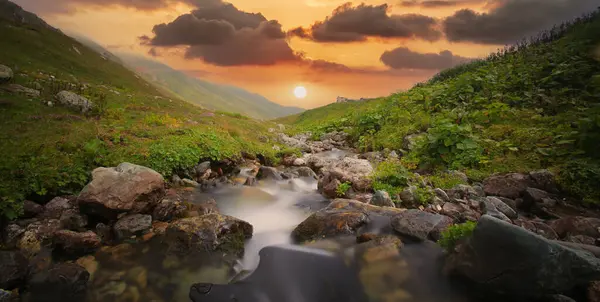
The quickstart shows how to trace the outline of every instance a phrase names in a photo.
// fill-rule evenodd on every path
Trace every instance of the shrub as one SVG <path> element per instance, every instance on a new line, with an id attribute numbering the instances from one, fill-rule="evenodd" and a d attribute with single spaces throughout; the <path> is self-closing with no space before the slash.
<path id="1" fill-rule="evenodd" d="M 417 203 L 424 206 L 428 205 L 435 195 L 433 191 L 428 188 L 417 187 L 417 188 L 414 195 L 415 195 L 415 199 Z"/>
<path id="2" fill-rule="evenodd" d="M 464 167 L 473 167 L 480 163 L 483 159 L 483 149 L 479 144 L 476 137 L 472 133 L 471 125 L 461 125 L 444 120 L 434 127 L 429 129 L 426 142 L 423 147 L 423 153 L 430 157 L 429 159 L 435 164 L 444 164 L 453 169 Z"/>
<path id="3" fill-rule="evenodd" d="M 476 226 L 476 222 L 469 221 L 468 222 L 461 224 L 454 225 L 450 227 L 446 230 L 442 232 L 441 237 L 438 244 L 448 251 L 453 250 L 457 243 L 462 239 L 471 236 Z"/>
<path id="4" fill-rule="evenodd" d="M 579 159 L 581 160 L 573 160 L 564 164 L 560 171 L 558 180 L 562 188 L 569 193 L 575 196 L 583 198 L 584 202 L 596 204 L 600 203 L 600 165 L 599 163 Z"/>
<path id="5" fill-rule="evenodd" d="M 434 175 L 430 176 L 429 179 L 434 186 L 438 188 L 445 189 L 451 189 L 460 184 L 465 184 L 464 180 L 460 177 L 454 174 L 443 172 L 445 173 L 441 173 Z"/>
<path id="6" fill-rule="evenodd" d="M 409 183 L 410 177 L 410 172 L 396 160 L 389 160 L 381 163 L 377 166 L 374 172 L 371 176 L 373 183 L 374 190 L 383 190 L 388 192 L 391 196 L 395 196 L 401 192 Z"/>
<path id="7" fill-rule="evenodd" d="M 343 183 L 342 183 L 337 187 L 336 192 L 336 193 L 338 197 L 342 197 L 345 196 L 348 191 L 351 187 L 351 183 L 347 182 Z"/>

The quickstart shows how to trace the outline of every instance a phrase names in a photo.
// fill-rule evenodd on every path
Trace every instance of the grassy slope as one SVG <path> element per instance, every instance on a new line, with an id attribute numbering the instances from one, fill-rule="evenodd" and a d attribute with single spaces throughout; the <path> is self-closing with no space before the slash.
<path id="1" fill-rule="evenodd" d="M 0 64 L 8 65 L 16 71 L 16 83 L 32 87 L 34 80 L 43 85 L 45 93 L 39 98 L 29 98 L 0 91 L 0 196 L 0 213 L 13 218 L 20 209 L 20 200 L 26 197 L 44 199 L 53 195 L 75 193 L 88 181 L 91 169 L 98 166 L 113 166 L 124 161 L 150 166 L 168 176 L 174 171 L 192 166 L 203 158 L 220 159 L 238 157 L 241 150 L 273 156 L 272 145 L 259 142 L 270 136 L 267 130 L 269 124 L 230 114 L 211 114 L 186 102 L 164 98 L 156 89 L 127 69 L 109 60 L 105 60 L 95 52 L 61 33 L 32 25 L 20 27 L 0 19 L 0 35 L 2 39 L 0 50 Z M 103 94 L 107 104 L 105 109 L 93 116 L 86 116 L 59 106 L 49 107 L 41 103 L 52 99 L 51 92 L 69 83 L 89 85 L 83 93 L 96 103 L 102 103 Z M 50 80 L 50 74 L 57 79 Z"/>
<path id="2" fill-rule="evenodd" d="M 599 162 L 600 138 L 600 64 L 597 53 L 600 46 L 600 17 L 597 13 L 567 25 L 541 34 L 527 44 L 514 47 L 486 59 L 444 71 L 427 82 L 416 86 L 407 92 L 392 95 L 376 101 L 363 103 L 333 104 L 279 120 L 296 125 L 295 131 L 313 131 L 317 133 L 334 129 L 343 129 L 350 133 L 356 146 L 364 150 L 402 149 L 405 135 L 425 133 L 425 137 L 416 149 L 406 153 L 401 162 L 405 168 L 438 173 L 447 169 L 462 169 L 475 181 L 497 172 L 524 172 L 542 168 L 549 168 L 559 173 L 563 186 L 572 193 L 590 201 L 600 201 L 600 166 Z"/>
<path id="3" fill-rule="evenodd" d="M 140 56 L 128 54 L 120 54 L 119 56 L 129 65 L 148 80 L 157 85 L 176 94 L 182 99 L 209 109 L 216 110 L 236 112 L 256 118 L 271 119 L 300 112 L 304 109 L 292 107 L 286 107 L 272 102 L 258 94 L 254 94 L 236 87 L 215 84 L 192 77 L 182 72 L 173 69 L 161 63 L 144 58 Z"/>

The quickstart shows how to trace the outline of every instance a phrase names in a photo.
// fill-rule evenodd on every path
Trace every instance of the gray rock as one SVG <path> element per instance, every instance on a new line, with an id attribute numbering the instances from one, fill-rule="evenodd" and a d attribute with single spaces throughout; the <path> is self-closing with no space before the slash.
<path id="1" fill-rule="evenodd" d="M 280 143 L 281 143 L 290 147 L 299 149 L 303 152 L 311 152 L 311 147 L 304 141 L 294 138 L 288 136 L 283 133 L 279 133 L 278 138 Z"/>
<path id="2" fill-rule="evenodd" d="M 93 252 L 101 246 L 101 238 L 97 234 L 92 231 L 80 232 L 76 232 L 68 230 L 61 230 L 54 233 L 53 243 L 56 248 L 60 249 L 65 252 L 72 254 L 80 254 L 89 253 Z"/>
<path id="3" fill-rule="evenodd" d="M 316 174 L 311 168 L 307 167 L 300 167 L 294 170 L 296 171 L 300 177 L 310 177 L 314 179 L 317 179 L 317 175 Z"/>
<path id="4" fill-rule="evenodd" d="M 371 205 L 390 207 L 395 207 L 394 203 L 387 192 L 379 190 L 375 192 L 375 193 L 370 201 Z"/>
<path id="5" fill-rule="evenodd" d="M 450 217 L 438 214 L 430 213 L 414 209 L 411 209 L 403 212 L 393 217 L 391 221 L 391 225 L 395 231 L 403 235 L 418 239 L 423 241 L 429 239 L 436 241 L 440 238 L 441 232 L 443 231 L 452 225 L 453 221 Z"/>
<path id="6" fill-rule="evenodd" d="M 511 219 L 509 218 L 503 213 L 497 209 L 494 203 L 486 198 L 480 200 L 480 207 L 482 211 L 483 214 L 489 215 L 498 219 L 505 221 L 509 223 L 512 223 Z"/>
<path id="7" fill-rule="evenodd" d="M 0 84 L 9 82 L 13 77 L 14 75 L 12 69 L 7 66 L 3 65 L 0 65 Z"/>
<path id="8" fill-rule="evenodd" d="M 40 216 L 47 219 L 59 219 L 64 212 L 71 209 L 76 209 L 76 203 L 72 202 L 65 198 L 61 197 L 56 197 L 53 199 L 44 206 L 44 210 Z"/>
<path id="9" fill-rule="evenodd" d="M 325 197 L 333 199 L 333 198 L 342 197 L 344 196 L 338 196 L 338 189 L 342 183 L 337 179 L 330 179 L 330 174 L 328 173 L 325 175 L 319 181 L 318 188 L 320 193 L 322 193 Z M 323 181 L 326 180 L 328 181 Z"/>
<path id="10" fill-rule="evenodd" d="M 305 166 L 306 164 L 306 160 L 302 158 L 298 158 L 293 161 L 293 166 Z"/>
<path id="11" fill-rule="evenodd" d="M 11 249 L 15 247 L 23 234 L 26 230 L 16 224 L 10 224 L 5 227 L 5 228 L 4 227 L 2 239 L 3 237 L 3 245 L 6 247 Z"/>
<path id="12" fill-rule="evenodd" d="M 114 229 L 117 240 L 121 240 L 129 238 L 133 236 L 137 236 L 142 235 L 150 230 L 152 226 L 152 215 L 133 214 L 124 217 L 118 220 L 113 227 Z"/>
<path id="13" fill-rule="evenodd" d="M 485 194 L 483 194 L 471 186 L 463 184 L 458 184 L 460 185 L 456 185 L 453 189 L 447 191 L 449 197 L 453 198 L 462 199 L 477 199 L 477 198 L 485 196 Z"/>
<path id="14" fill-rule="evenodd" d="M 503 293 L 516 298 L 538 298 L 569 291 L 577 286 L 585 286 L 590 282 L 600 278 L 600 260 L 590 254 L 565 247 L 519 227 L 484 214 L 478 222 L 471 238 L 458 247 L 457 251 L 448 258 L 446 264 L 446 269 L 463 276 L 493 291 Z"/>
<path id="15" fill-rule="evenodd" d="M 0 288 L 11 290 L 18 287 L 21 287 L 25 281 L 25 278 L 27 274 L 28 261 L 21 253 L 14 251 L 0 251 Z"/>
<path id="16" fill-rule="evenodd" d="M 128 163 L 123 163 L 114 168 L 97 168 L 92 173 L 92 180 L 81 192 L 77 200 L 81 211 L 85 214 L 95 216 L 100 216 L 106 219 L 114 219 L 121 213 L 128 213 L 132 214 L 141 213 L 150 213 L 163 197 L 165 193 L 165 183 L 162 175 L 152 169 Z"/>
<path id="17" fill-rule="evenodd" d="M 411 205 L 416 202 L 416 190 L 417 190 L 416 186 L 409 186 L 409 187 L 403 190 L 399 195 L 400 199 L 404 205 L 405 204 Z"/>
<path id="18" fill-rule="evenodd" d="M 323 173 L 329 172 L 330 177 L 326 179 L 330 180 L 336 179 L 342 183 L 350 183 L 355 190 L 361 192 L 370 190 L 372 187 L 370 176 L 374 170 L 369 160 L 346 157 L 341 160 L 333 161 L 323 169 Z M 325 186 L 329 183 L 326 182 L 321 185 Z"/>
<path id="19" fill-rule="evenodd" d="M 544 213 L 547 208 L 551 208 L 555 206 L 557 202 L 548 192 L 539 189 L 533 188 L 527 188 L 523 193 L 523 202 L 521 207 L 526 210 L 538 213 Z"/>
<path id="20" fill-rule="evenodd" d="M 549 297 L 547 301 L 550 302 L 577 302 L 577 301 L 573 299 L 563 295 L 554 295 L 550 297 Z"/>
<path id="21" fill-rule="evenodd" d="M 205 161 L 195 166 L 194 169 L 195 172 L 197 177 L 200 177 L 204 175 L 206 171 L 210 169 L 211 165 L 210 161 Z"/>
<path id="22" fill-rule="evenodd" d="M 69 209 L 67 210 L 63 211 L 59 219 L 62 228 L 75 231 L 83 231 L 88 224 L 88 220 L 86 215 L 80 214 L 78 210 L 74 209 Z"/>
<path id="23" fill-rule="evenodd" d="M 555 240 L 558 239 L 558 236 L 554 230 L 548 225 L 541 221 L 531 220 L 518 219 L 514 220 L 514 224 L 522 227 L 532 232 L 551 240 Z"/>
<path id="24" fill-rule="evenodd" d="M 468 182 L 468 178 L 466 174 L 460 171 L 454 170 L 449 170 L 448 173 L 449 174 L 458 178 L 460 178 L 466 185 Z"/>
<path id="25" fill-rule="evenodd" d="M 275 168 L 273 167 L 261 166 L 257 175 L 257 179 L 267 179 L 276 180 L 278 181 L 283 179 L 280 172 Z"/>
<path id="26" fill-rule="evenodd" d="M 398 159 L 399 157 L 398 153 L 395 151 L 391 151 L 388 156 L 388 158 L 393 159 Z"/>
<path id="27" fill-rule="evenodd" d="M 74 108 L 83 113 L 85 113 L 93 109 L 94 106 L 92 102 L 86 98 L 78 95 L 75 93 L 68 91 L 61 91 L 56 95 L 56 99 L 58 103 L 62 104 L 62 105 Z"/>
<path id="28" fill-rule="evenodd" d="M 554 194 L 558 194 L 560 192 L 558 184 L 556 182 L 555 177 L 553 173 L 547 170 L 539 170 L 537 171 L 533 171 L 529 173 L 529 175 L 533 181 L 533 185 L 534 187 Z"/>
<path id="29" fill-rule="evenodd" d="M 255 186 L 257 183 L 257 181 L 255 177 L 251 176 L 250 176 L 248 177 L 247 177 L 244 183 L 245 186 Z"/>
<path id="30" fill-rule="evenodd" d="M 23 86 L 18 84 L 10 84 L 6 85 L 0 86 L 0 89 L 15 94 L 20 94 L 25 95 L 25 96 L 34 98 L 40 96 L 40 91 L 26 87 Z"/>
<path id="31" fill-rule="evenodd" d="M 171 178 L 171 182 L 173 186 L 177 187 L 178 186 L 182 186 L 183 184 L 182 180 L 177 174 L 173 174 Z"/>
<path id="32" fill-rule="evenodd" d="M 532 180 L 528 175 L 516 173 L 510 173 L 512 174 L 500 175 L 495 175 L 488 178 L 484 180 L 484 190 L 486 195 L 497 196 L 513 199 L 519 198 L 522 193 L 532 184 Z"/>
<path id="33" fill-rule="evenodd" d="M 486 197 L 486 199 L 493 204 L 496 209 L 511 219 L 516 219 L 518 216 L 517 212 L 514 210 L 508 205 L 501 200 L 495 197 L 489 197 L 490 196 Z"/>
<path id="34" fill-rule="evenodd" d="M 515 200 L 508 198 L 496 196 L 490 196 L 497 198 L 506 204 L 510 207 L 515 211 L 520 207 L 520 203 L 516 200 Z"/>
<path id="35" fill-rule="evenodd" d="M 152 215 L 152 220 L 165 221 L 170 221 L 174 219 L 184 218 L 185 214 L 187 210 L 186 206 L 181 203 L 176 196 L 166 196 L 154 209 Z"/>
<path id="36" fill-rule="evenodd" d="M 450 199 L 446 192 L 440 188 L 435 188 L 434 191 L 435 195 L 439 198 L 444 202 L 446 202 L 450 201 Z"/>
<path id="37" fill-rule="evenodd" d="M 88 282 L 90 274 L 82 267 L 76 264 L 70 263 L 62 263 L 53 267 L 49 270 L 34 275 L 29 283 L 29 289 L 31 301 L 84 301 L 86 296 Z"/>

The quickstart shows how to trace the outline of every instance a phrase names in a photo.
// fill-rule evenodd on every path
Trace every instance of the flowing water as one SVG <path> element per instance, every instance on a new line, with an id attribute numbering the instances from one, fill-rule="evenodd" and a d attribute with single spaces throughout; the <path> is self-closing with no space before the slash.
<path id="1" fill-rule="evenodd" d="M 205 282 L 225 284 L 241 270 L 251 271 L 255 269 L 259 262 L 258 252 L 265 246 L 285 244 L 293 244 L 290 235 L 293 229 L 313 212 L 327 206 L 328 201 L 317 192 L 317 181 L 308 177 L 277 182 L 260 182 L 254 187 L 227 185 L 207 193 L 197 192 L 194 195 L 195 200 L 202 201 L 208 198 L 214 198 L 221 213 L 239 218 L 252 224 L 254 228 L 254 236 L 246 242 L 244 257 L 235 264 L 219 261 L 218 254 L 211 257 L 199 257 L 185 260 L 165 255 L 147 244 L 137 244 L 132 252 L 117 252 L 111 251 L 109 256 L 97 254 L 98 268 L 90 287 L 92 301 L 189 301 L 188 296 L 189 287 L 194 283 Z M 434 244 L 406 244 L 400 251 L 399 255 L 387 263 L 379 263 L 370 267 L 364 266 L 352 272 L 361 282 L 374 301 L 469 301 L 441 273 L 441 250 Z M 340 251 L 353 249 L 355 245 L 355 238 L 341 238 L 314 243 L 313 246 L 336 246 Z M 334 151 L 324 155 L 336 158 L 346 155 L 341 152 Z M 248 170 L 241 170 L 241 178 L 247 175 Z M 126 260 L 115 263 L 115 256 Z M 381 229 L 369 231 L 382 232 L 390 231 Z M 284 273 L 295 274 L 291 271 Z"/>

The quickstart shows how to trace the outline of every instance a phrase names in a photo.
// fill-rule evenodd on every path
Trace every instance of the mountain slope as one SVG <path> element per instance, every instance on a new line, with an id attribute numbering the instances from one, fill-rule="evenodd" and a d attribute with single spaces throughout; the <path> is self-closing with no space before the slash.
<path id="1" fill-rule="evenodd" d="M 270 119 L 298 113 L 303 111 L 303 109 L 294 107 L 286 107 L 272 102 L 260 95 L 252 93 L 238 87 L 215 84 L 192 77 L 182 72 L 175 70 L 164 64 L 135 55 L 122 53 L 117 55 L 125 61 L 125 63 L 149 81 L 164 89 L 171 91 L 183 99 L 191 103 L 196 104 L 208 109 L 224 111 L 230 111 L 257 118 Z"/>
<path id="2" fill-rule="evenodd" d="M 293 131 L 313 131 L 315 135 L 332 130 L 343 130 L 349 133 L 356 147 L 366 151 L 392 149 L 404 155 L 399 164 L 406 168 L 441 177 L 446 170 L 463 170 L 472 180 L 479 181 L 491 174 L 501 172 L 527 172 L 542 168 L 549 168 L 558 174 L 561 184 L 566 191 L 587 201 L 596 203 L 600 201 L 600 116 L 600 63 L 597 53 L 600 46 L 600 11 L 541 33 L 526 43 L 510 47 L 487 58 L 441 72 L 426 83 L 419 84 L 407 92 L 395 94 L 378 100 L 360 103 L 333 104 L 279 120 L 296 126 Z"/>
<path id="3" fill-rule="evenodd" d="M 42 94 L 34 96 L 6 91 L 10 86 L 0 85 L 0 184 L 0 216 L 13 217 L 20 213 L 22 199 L 46 200 L 58 194 L 71 194 L 78 191 L 87 183 L 92 169 L 99 166 L 114 166 L 122 162 L 130 162 L 151 167 L 168 177 L 174 172 L 190 168 L 203 159 L 220 160 L 239 157 L 241 152 L 262 154 L 268 158 L 274 158 L 273 144 L 264 143 L 273 140 L 267 129 L 275 125 L 227 113 L 215 114 L 183 101 L 167 98 L 153 86 L 126 68 L 100 55 L 95 51 L 43 23 L 29 21 L 41 20 L 34 15 L 19 10 L 11 2 L 1 1 L 0 16 L 14 16 L 14 11 L 28 20 L 0 17 L 0 35 L 2 42 L 0 49 L 0 63 L 13 69 L 15 76 L 11 83 L 38 89 Z M 66 88 L 86 97 L 95 104 L 94 110 L 86 114 L 56 104 L 55 94 Z"/>

